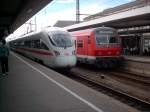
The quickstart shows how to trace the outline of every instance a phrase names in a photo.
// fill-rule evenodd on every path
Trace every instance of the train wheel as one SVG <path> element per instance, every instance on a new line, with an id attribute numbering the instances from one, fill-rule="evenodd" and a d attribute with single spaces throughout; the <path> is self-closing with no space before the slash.
<path id="1" fill-rule="evenodd" d="M 42 60 L 35 58 L 34 57 L 34 61 L 43 65 L 44 63 Z"/>
<path id="2" fill-rule="evenodd" d="M 102 67 L 101 63 L 100 62 L 96 62 L 95 64 L 96 68 L 101 69 Z"/>
<path id="3" fill-rule="evenodd" d="M 33 61 L 38 62 L 38 59 L 36 58 L 31 58 Z"/>
<path id="4" fill-rule="evenodd" d="M 108 63 L 104 62 L 103 65 L 104 69 L 108 69 L 109 67 Z"/>
<path id="5" fill-rule="evenodd" d="M 43 65 L 44 65 L 44 62 L 42 60 L 38 60 L 39 63 Z"/>
<path id="6" fill-rule="evenodd" d="M 116 60 L 111 60 L 110 63 L 110 68 L 115 68 L 117 64 Z"/>

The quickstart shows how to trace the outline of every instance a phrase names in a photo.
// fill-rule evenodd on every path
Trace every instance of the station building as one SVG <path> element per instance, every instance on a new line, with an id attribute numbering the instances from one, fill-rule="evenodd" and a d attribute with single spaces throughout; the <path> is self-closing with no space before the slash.
<path id="1" fill-rule="evenodd" d="M 116 30 L 117 28 L 120 35 L 122 41 L 123 53 L 123 54 L 128 55 L 139 55 L 150 56 L 150 20 L 146 20 L 148 24 L 144 24 L 144 21 L 141 20 L 141 25 L 136 25 L 136 21 L 135 19 L 135 23 L 132 27 L 130 24 L 131 24 L 131 21 L 125 21 L 128 23 L 125 26 L 119 27 L 116 26 Z M 138 0 L 131 2 L 118 6 L 112 8 L 106 9 L 101 12 L 89 16 L 84 18 L 84 21 L 88 21 L 104 17 L 108 16 L 122 12 L 123 12 L 134 9 L 141 7 L 147 6 L 150 5 L 150 1 L 148 0 Z M 113 27 L 115 27 L 114 25 Z"/>

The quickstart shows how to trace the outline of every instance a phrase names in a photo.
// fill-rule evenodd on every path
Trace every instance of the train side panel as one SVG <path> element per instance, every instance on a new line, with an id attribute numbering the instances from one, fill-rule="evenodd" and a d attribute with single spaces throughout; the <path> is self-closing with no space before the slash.
<path id="1" fill-rule="evenodd" d="M 53 68 L 70 68 L 74 66 L 75 66 L 76 62 L 75 47 L 74 45 L 71 45 L 71 39 L 73 38 L 66 33 L 68 32 L 63 30 L 57 29 L 47 29 L 49 30 L 40 31 L 40 32 L 25 36 L 22 38 L 12 41 L 10 45 L 11 45 L 11 49 L 12 49 L 30 58 L 49 66 Z M 69 42 L 70 44 L 69 43 L 70 46 L 65 45 L 66 43 L 62 43 L 64 46 L 65 47 L 57 46 L 54 40 L 52 41 L 50 41 L 52 37 L 55 39 L 52 34 L 51 32 L 56 32 L 54 33 L 59 35 L 63 34 L 65 36 L 68 35 L 67 40 L 66 42 Z M 59 36 L 57 41 L 61 41 L 59 40 L 63 37 Z M 62 40 L 61 42 L 63 42 Z"/>
<path id="2" fill-rule="evenodd" d="M 108 32 L 106 27 L 103 30 L 103 27 L 99 29 L 97 28 L 95 32 L 95 30 L 84 30 L 73 32 L 72 31 L 72 35 L 76 38 L 76 49 L 78 60 L 78 61 L 87 63 L 94 64 L 97 66 L 104 65 L 107 69 L 107 66 L 112 67 L 112 66 L 117 64 L 121 59 L 121 53 L 122 51 L 121 44 L 117 41 L 119 37 L 118 36 L 113 34 L 112 36 L 108 34 L 97 35 L 99 36 L 97 38 L 96 35 L 96 31 L 97 31 L 101 33 L 106 32 L 111 33 L 111 29 L 113 33 L 114 29 L 108 28 Z M 97 41 L 100 42 L 102 42 L 96 39 L 99 39 L 104 40 L 108 42 L 109 41 L 105 39 L 108 38 L 108 35 L 111 40 L 108 40 L 113 43 L 97 43 Z M 119 43 L 114 43 L 115 41 Z"/>

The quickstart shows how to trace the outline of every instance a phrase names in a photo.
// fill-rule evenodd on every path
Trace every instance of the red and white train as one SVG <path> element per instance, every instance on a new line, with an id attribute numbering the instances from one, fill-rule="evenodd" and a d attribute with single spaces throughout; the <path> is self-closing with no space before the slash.
<path id="1" fill-rule="evenodd" d="M 121 60 L 121 55 L 122 51 L 121 42 L 120 38 L 117 32 L 114 28 L 106 27 L 97 27 L 99 28 L 94 28 L 90 29 L 80 30 L 71 32 L 71 33 L 73 36 L 75 41 L 77 58 L 78 61 L 81 62 L 92 64 L 93 64 L 100 68 L 111 68 L 117 65 L 118 65 Z"/>
<path id="2" fill-rule="evenodd" d="M 18 39 L 11 41 L 10 44 L 11 49 L 20 53 L 26 56 L 42 63 L 53 68 L 72 68 L 76 63 L 75 46 L 71 36 L 68 31 L 65 30 L 61 28 L 54 27 L 51 27 L 47 28 L 38 32 L 34 32 L 30 34 L 25 35 Z"/>

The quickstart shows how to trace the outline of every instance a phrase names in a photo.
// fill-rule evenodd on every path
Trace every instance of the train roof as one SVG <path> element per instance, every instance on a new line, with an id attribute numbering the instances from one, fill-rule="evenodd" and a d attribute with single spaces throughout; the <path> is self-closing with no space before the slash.
<path id="1" fill-rule="evenodd" d="M 40 33 L 47 32 L 60 31 L 68 32 L 67 31 L 67 30 L 63 28 L 55 27 L 48 27 L 44 28 L 40 30 L 33 32 L 23 35 L 19 36 L 20 37 L 14 40 L 11 41 L 19 40 L 23 39 L 29 36 L 36 35 Z"/>
<path id="2" fill-rule="evenodd" d="M 72 35 L 91 35 L 91 33 L 99 29 L 105 29 L 116 30 L 114 28 L 108 27 L 98 27 L 96 28 L 90 28 L 88 29 L 75 31 L 71 32 Z"/>

